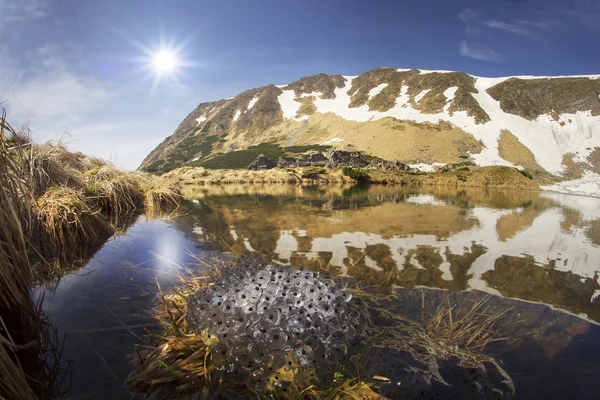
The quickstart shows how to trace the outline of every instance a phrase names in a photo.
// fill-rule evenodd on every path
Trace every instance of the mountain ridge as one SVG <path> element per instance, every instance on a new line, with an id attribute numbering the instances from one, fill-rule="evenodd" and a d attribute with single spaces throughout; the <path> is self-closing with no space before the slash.
<path id="1" fill-rule="evenodd" d="M 172 134 L 147 156 L 140 168 L 149 171 L 165 172 L 183 165 L 200 165 L 211 157 L 265 143 L 275 143 L 282 146 L 328 144 L 336 148 L 357 150 L 371 155 L 415 165 L 429 166 L 469 160 L 479 165 L 497 165 L 514 166 L 530 170 L 539 182 L 555 190 L 600 195 L 600 131 L 600 75 L 484 78 L 460 72 L 386 68 L 372 70 L 357 76 L 318 74 L 302 78 L 286 85 L 267 85 L 245 91 L 232 98 L 202 103 L 187 116 Z"/>

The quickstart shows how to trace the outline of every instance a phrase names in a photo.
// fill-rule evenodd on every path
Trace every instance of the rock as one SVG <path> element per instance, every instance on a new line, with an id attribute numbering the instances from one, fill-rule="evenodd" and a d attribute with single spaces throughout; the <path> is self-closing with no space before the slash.
<path id="1" fill-rule="evenodd" d="M 299 155 L 295 157 L 281 157 L 276 167 L 283 168 L 305 167 L 310 166 L 325 167 L 327 162 L 327 158 L 321 152 L 314 151 L 306 155 Z"/>
<path id="2" fill-rule="evenodd" d="M 260 154 L 248 167 L 249 170 L 266 170 L 271 169 L 275 167 L 275 162 L 264 154 Z"/>
<path id="3" fill-rule="evenodd" d="M 307 161 L 311 163 L 311 165 L 315 163 L 326 162 L 327 162 L 327 157 L 321 153 L 316 151 L 312 151 L 314 152 L 309 153 L 307 157 Z"/>
<path id="4" fill-rule="evenodd" d="M 365 157 L 359 152 L 351 152 L 340 150 L 334 150 L 332 149 L 327 152 L 326 156 L 327 160 L 326 166 L 330 168 L 335 168 L 347 166 L 355 168 L 363 168 L 370 164 Z"/>
<path id="5" fill-rule="evenodd" d="M 389 161 L 379 158 L 375 158 L 377 159 L 373 159 L 367 168 L 370 169 L 382 171 L 387 172 L 408 172 L 412 169 L 407 165 L 396 160 Z"/>

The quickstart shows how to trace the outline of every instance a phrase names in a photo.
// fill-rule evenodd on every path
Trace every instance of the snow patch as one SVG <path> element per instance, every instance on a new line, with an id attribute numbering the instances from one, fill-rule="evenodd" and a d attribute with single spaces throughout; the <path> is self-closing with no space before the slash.
<path id="1" fill-rule="evenodd" d="M 444 95 L 447 99 L 448 102 L 454 100 L 458 87 L 450 87 L 444 91 Z"/>
<path id="2" fill-rule="evenodd" d="M 369 91 L 369 99 L 370 99 L 374 97 L 383 91 L 388 85 L 388 83 L 383 83 L 375 87 Z"/>
<path id="3" fill-rule="evenodd" d="M 251 99 L 248 105 L 247 110 L 250 110 L 255 105 L 258 100 L 258 97 L 253 97 L 255 98 Z"/>
<path id="4" fill-rule="evenodd" d="M 417 95 L 416 95 L 414 99 L 415 103 L 419 103 L 425 95 L 431 91 L 430 89 L 427 89 L 422 91 Z"/>
<path id="5" fill-rule="evenodd" d="M 299 109 L 301 104 L 295 100 L 295 92 L 292 90 L 285 90 L 278 96 L 278 100 L 281 106 L 284 116 L 284 118 L 298 120 L 295 117 Z"/>
<path id="6" fill-rule="evenodd" d="M 204 115 L 200 116 L 200 117 L 196 119 L 197 123 L 197 126 L 201 124 L 207 120 L 207 117 Z"/>
<path id="7" fill-rule="evenodd" d="M 436 163 L 428 164 L 421 163 L 417 164 L 409 164 L 408 166 L 413 169 L 415 169 L 422 172 L 435 172 L 435 171 L 438 166 L 439 168 L 447 164 L 440 163 Z"/>
<path id="8" fill-rule="evenodd" d="M 329 140 L 325 142 L 321 143 L 321 145 L 332 145 L 336 143 L 342 142 L 345 140 L 342 138 L 336 137 L 334 138 Z"/>
<path id="9" fill-rule="evenodd" d="M 542 190 L 552 191 L 590 196 L 600 197 L 600 175 L 590 171 L 585 171 L 582 177 L 578 179 L 556 183 L 552 185 L 545 186 L 541 186 Z"/>
<path id="10" fill-rule="evenodd" d="M 241 111 L 239 110 L 237 110 L 233 118 L 233 121 L 237 121 L 241 115 Z"/>
<path id="11" fill-rule="evenodd" d="M 248 239 L 249 238 L 244 238 L 243 243 L 247 250 L 251 252 L 255 252 L 255 250 L 251 245 Z"/>

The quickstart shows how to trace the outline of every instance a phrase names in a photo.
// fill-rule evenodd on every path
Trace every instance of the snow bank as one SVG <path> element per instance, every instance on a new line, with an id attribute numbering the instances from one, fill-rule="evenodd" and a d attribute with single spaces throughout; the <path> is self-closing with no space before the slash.
<path id="1" fill-rule="evenodd" d="M 375 87 L 369 91 L 369 98 L 373 98 L 374 97 L 383 91 L 388 85 L 387 83 L 383 83 Z"/>
<path id="2" fill-rule="evenodd" d="M 255 105 L 258 100 L 258 97 L 254 97 L 256 98 L 251 99 L 248 105 L 247 110 L 250 110 Z"/>
<path id="3" fill-rule="evenodd" d="M 207 117 L 204 115 L 200 116 L 200 117 L 196 119 L 197 123 L 197 126 L 201 124 L 207 120 Z"/>
<path id="4" fill-rule="evenodd" d="M 237 110 L 233 118 L 233 121 L 237 121 L 241 115 L 241 111 L 239 110 Z"/>

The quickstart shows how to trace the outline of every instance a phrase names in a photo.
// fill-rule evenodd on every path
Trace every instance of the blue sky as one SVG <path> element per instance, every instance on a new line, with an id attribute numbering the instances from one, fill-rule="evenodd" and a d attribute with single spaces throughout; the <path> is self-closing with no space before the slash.
<path id="1" fill-rule="evenodd" d="M 600 74 L 600 0 L 486 0 L 470 1 L 422 0 L 416 1 L 292 0 L 168 0 L 0 0 L 0 100 L 7 109 L 14 126 L 28 121 L 34 138 L 41 141 L 62 139 L 72 149 L 109 159 L 126 168 L 136 168 L 146 154 L 165 138 L 198 103 L 233 96 L 242 91 L 270 83 L 287 83 L 304 76 L 323 72 L 352 75 L 383 66 L 411 68 L 456 70 L 482 76 Z M 175 75 L 163 77 L 153 90 L 155 75 L 147 67 L 148 62 L 144 50 L 160 48 L 161 42 L 180 48 L 179 59 L 186 63 Z"/>

